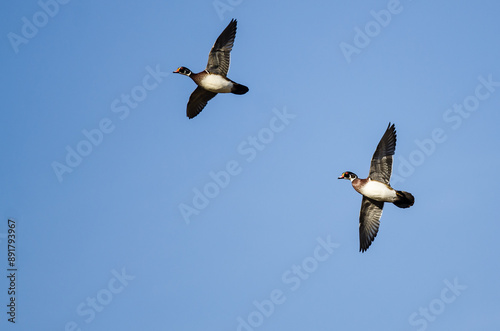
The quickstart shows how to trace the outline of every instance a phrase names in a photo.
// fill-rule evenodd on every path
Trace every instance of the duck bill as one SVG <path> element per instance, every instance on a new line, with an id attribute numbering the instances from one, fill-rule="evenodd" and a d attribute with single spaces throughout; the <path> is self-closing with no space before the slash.
<path id="1" fill-rule="evenodd" d="M 179 69 L 175 69 L 177 70 L 173 71 L 173 73 L 179 73 Z"/>
<path id="2" fill-rule="evenodd" d="M 344 179 L 345 178 L 342 174 L 339 178 L 338 176 L 338 179 Z"/>

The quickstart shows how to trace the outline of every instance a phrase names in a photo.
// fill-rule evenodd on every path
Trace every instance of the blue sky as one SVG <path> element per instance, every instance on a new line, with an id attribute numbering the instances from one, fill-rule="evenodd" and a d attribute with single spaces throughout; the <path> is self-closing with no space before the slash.
<path id="1" fill-rule="evenodd" d="M 1 122 L 0 261 L 7 276 L 7 219 L 16 220 L 16 324 L 7 321 L 9 279 L 0 280 L 1 330 L 48 330 L 497 330 L 500 326 L 500 271 L 495 246 L 500 227 L 496 211 L 500 138 L 500 48 L 498 41 L 500 3 L 490 1 L 458 3 L 454 1 L 292 1 L 286 5 L 242 0 L 121 2 L 43 0 L 1 4 L 3 110 Z M 377 237 L 367 253 L 359 253 L 358 220 L 361 197 L 348 182 L 336 179 L 345 170 L 366 178 L 371 157 L 389 122 L 395 123 L 398 135 L 392 186 L 412 193 L 417 201 L 409 210 L 386 205 Z M 239 22 L 228 78 L 251 88 L 246 95 L 217 95 L 193 121 L 185 116 L 186 103 L 196 84 L 184 76 L 171 74 L 180 65 L 197 72 L 204 70 L 211 45 L 233 17 Z"/>

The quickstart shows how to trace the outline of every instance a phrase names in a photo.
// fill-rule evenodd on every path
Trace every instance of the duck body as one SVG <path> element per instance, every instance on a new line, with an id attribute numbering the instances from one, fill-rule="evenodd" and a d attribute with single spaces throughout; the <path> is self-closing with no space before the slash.
<path id="1" fill-rule="evenodd" d="M 214 74 L 210 73 L 206 70 L 199 73 L 192 73 L 191 70 L 185 67 L 180 67 L 173 73 L 177 73 L 185 75 L 189 77 L 200 87 L 207 91 L 215 93 L 225 93 L 244 94 L 249 91 L 246 86 L 239 84 L 231 80 L 224 76 L 218 74 Z"/>
<path id="2" fill-rule="evenodd" d="M 212 74 L 206 71 L 204 71 L 199 73 L 191 75 L 192 80 L 199 86 L 208 91 L 216 93 L 222 93 L 245 94 L 249 89 L 245 86 L 237 83 L 231 80 L 224 76 L 217 74 Z"/>
<path id="3" fill-rule="evenodd" d="M 200 78 L 197 84 L 202 87 L 208 91 L 216 93 L 231 93 L 234 85 L 234 82 L 227 78 L 220 75 L 215 74 L 211 74 L 204 72 L 198 76 Z M 193 79 L 195 82 L 197 81 Z"/>
<path id="4" fill-rule="evenodd" d="M 351 182 L 354 189 L 359 193 L 371 199 L 378 201 L 384 202 L 388 202 L 393 203 L 397 198 L 396 191 L 389 186 L 385 184 L 375 180 L 371 180 L 370 178 L 362 179 L 356 178 Z"/>
<path id="5" fill-rule="evenodd" d="M 350 179 L 353 187 L 356 191 L 365 197 L 375 201 L 392 203 L 400 208 L 406 208 L 411 207 L 414 203 L 414 198 L 412 194 L 404 191 L 399 191 L 394 189 L 389 185 L 376 180 L 370 179 L 372 178 L 360 179 L 354 174 L 350 172 L 346 172 L 352 175 L 351 176 L 347 175 L 346 177 L 338 177 L 343 178 Z M 347 176 L 351 177 L 355 176 L 355 178 L 348 178 Z"/>

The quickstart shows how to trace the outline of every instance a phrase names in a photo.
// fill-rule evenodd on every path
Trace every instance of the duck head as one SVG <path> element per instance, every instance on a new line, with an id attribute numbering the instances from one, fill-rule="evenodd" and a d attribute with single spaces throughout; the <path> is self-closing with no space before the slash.
<path id="1" fill-rule="evenodd" d="M 175 71 L 172 73 L 178 73 L 183 75 L 190 76 L 192 74 L 191 70 L 185 67 L 180 67 Z"/>
<path id="2" fill-rule="evenodd" d="M 347 172 L 343 172 L 340 177 L 337 178 L 340 179 L 346 179 L 352 181 L 357 178 L 358 178 L 358 176 L 352 172 L 346 171 Z"/>

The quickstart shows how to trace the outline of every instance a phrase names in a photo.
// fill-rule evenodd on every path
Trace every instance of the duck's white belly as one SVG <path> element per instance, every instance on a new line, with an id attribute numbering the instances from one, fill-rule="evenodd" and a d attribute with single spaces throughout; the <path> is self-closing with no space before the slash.
<path id="1" fill-rule="evenodd" d="M 359 192 L 365 196 L 378 201 L 393 202 L 396 198 L 396 194 L 395 190 L 391 189 L 386 185 L 378 181 L 370 180 L 364 186 L 360 188 Z"/>
<path id="2" fill-rule="evenodd" d="M 213 74 L 208 74 L 202 79 L 201 83 L 202 87 L 209 91 L 217 93 L 230 93 L 233 85 L 234 84 L 230 81 L 221 76 Z"/>

